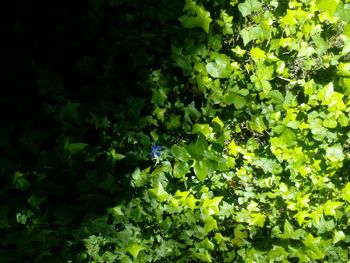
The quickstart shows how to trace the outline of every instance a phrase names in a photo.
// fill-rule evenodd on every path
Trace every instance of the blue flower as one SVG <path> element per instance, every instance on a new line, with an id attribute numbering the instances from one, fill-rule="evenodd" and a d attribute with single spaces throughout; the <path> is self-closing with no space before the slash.
<path id="1" fill-rule="evenodd" d="M 160 157 L 161 153 L 161 146 L 160 146 L 153 144 L 151 145 L 150 154 L 150 158 L 156 158 Z"/>

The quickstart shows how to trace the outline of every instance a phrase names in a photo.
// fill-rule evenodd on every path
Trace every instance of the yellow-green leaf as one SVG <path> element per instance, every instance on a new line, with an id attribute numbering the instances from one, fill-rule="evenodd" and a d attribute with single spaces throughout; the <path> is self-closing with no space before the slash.
<path id="1" fill-rule="evenodd" d="M 344 204 L 343 202 L 336 202 L 328 200 L 324 205 L 323 207 L 324 213 L 325 215 L 334 216 L 336 215 L 336 209 Z"/>
<path id="2" fill-rule="evenodd" d="M 260 226 L 258 227 L 263 227 L 266 219 L 266 216 L 260 213 L 255 213 L 251 214 L 251 219 L 250 217 L 249 224 L 251 225 Z"/>
<path id="3" fill-rule="evenodd" d="M 154 197 L 160 202 L 162 202 L 167 199 L 168 195 L 169 195 L 164 189 L 161 183 L 159 181 L 154 188 L 150 189 L 149 190 L 150 194 Z"/>
<path id="4" fill-rule="evenodd" d="M 145 250 L 145 247 L 134 242 L 130 243 L 126 248 L 126 249 L 133 257 L 135 259 L 137 258 L 139 253 L 141 252 L 139 251 Z"/>

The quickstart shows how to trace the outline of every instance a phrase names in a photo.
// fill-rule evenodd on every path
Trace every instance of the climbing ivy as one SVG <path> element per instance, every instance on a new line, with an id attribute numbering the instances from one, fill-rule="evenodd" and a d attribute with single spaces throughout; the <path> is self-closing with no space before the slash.
<path id="1" fill-rule="evenodd" d="M 348 174 L 349 150 L 349 94 L 347 82 L 349 50 L 347 46 L 350 4 L 342 1 L 231 1 L 209 2 L 187 0 L 179 21 L 186 30 L 183 39 L 173 45 L 171 58 L 174 67 L 181 69 L 185 81 L 177 78 L 165 67 L 152 72 L 158 76 L 146 84 L 153 86 L 152 139 L 163 148 L 154 165 L 134 170 L 131 181 L 139 195 L 128 203 L 118 204 L 109 211 L 117 228 L 116 233 L 102 237 L 111 244 L 119 242 L 113 254 L 122 262 L 187 262 L 191 259 L 197 262 L 348 262 L 350 238 L 347 234 L 349 221 Z M 166 140 L 166 134 L 180 128 L 178 141 Z M 111 251 L 101 249 L 101 255 Z"/>
<path id="2" fill-rule="evenodd" d="M 35 257 L 36 262 L 52 256 L 56 228 L 66 243 L 60 258 L 76 262 L 349 262 L 350 186 L 349 175 L 350 49 L 350 3 L 346 0 L 305 0 L 301 1 L 251 0 L 196 0 L 174 1 L 168 7 L 165 1 L 146 1 L 144 12 L 137 7 L 137 1 L 92 1 L 93 10 L 104 17 L 107 8 L 122 8 L 120 24 L 131 31 L 111 27 L 109 37 L 114 39 L 113 31 L 127 40 L 115 44 L 124 49 L 138 40 L 140 49 L 130 56 L 135 63 L 128 64 L 138 75 L 137 90 L 145 96 L 129 95 L 117 105 L 108 100 L 114 82 L 106 80 L 103 96 L 97 104 L 87 101 L 75 102 L 68 99 L 45 105 L 46 112 L 55 119 L 61 129 L 53 152 L 41 151 L 41 164 L 31 170 L 19 169 L 11 173 L 10 188 L 29 196 L 22 197 L 28 204 L 13 209 L 7 206 L 0 213 L 5 215 L 0 223 L 1 229 L 11 229 L 19 225 L 26 230 L 17 236 L 33 236 L 26 241 L 32 245 L 44 238 L 53 239 L 48 250 L 42 241 L 43 252 Z M 70 188 L 65 187 L 61 176 L 50 189 L 48 177 L 50 173 L 70 173 L 69 180 L 78 200 L 75 206 L 58 206 L 63 210 L 46 212 L 44 206 L 52 204 L 49 193 L 51 189 L 69 194 Z M 58 78 L 39 68 L 39 85 L 53 87 L 58 97 L 66 98 Z M 118 71 L 118 85 L 123 88 L 123 71 L 107 60 L 100 78 L 108 80 Z M 82 203 L 88 208 L 92 199 L 100 197 L 95 204 L 103 209 L 84 214 L 82 221 L 74 209 Z M 86 72 L 94 72 L 94 60 L 87 56 L 75 66 Z M 92 127 L 99 139 L 95 140 L 83 133 Z M 46 196 L 40 193 L 41 180 L 47 184 Z M 8 231 L 5 239 L 9 247 L 15 242 Z M 20 252 L 25 256 L 32 255 L 31 249 L 27 247 Z M 85 174 L 82 179 L 76 179 L 79 173 Z M 67 229 L 74 224 L 73 233 Z"/>

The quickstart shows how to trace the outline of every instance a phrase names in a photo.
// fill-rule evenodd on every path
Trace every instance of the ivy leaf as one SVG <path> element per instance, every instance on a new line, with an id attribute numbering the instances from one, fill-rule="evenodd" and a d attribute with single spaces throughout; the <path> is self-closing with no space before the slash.
<path id="1" fill-rule="evenodd" d="M 261 59 L 265 58 L 265 52 L 259 48 L 257 47 L 255 47 L 251 49 L 250 52 L 251 55 L 253 59 Z"/>
<path id="2" fill-rule="evenodd" d="M 148 182 L 148 177 L 150 169 L 150 167 L 147 168 L 141 171 L 139 167 L 136 167 L 133 173 L 132 174 L 132 185 L 135 187 L 141 187 L 147 184 Z"/>
<path id="3" fill-rule="evenodd" d="M 159 105 L 163 105 L 164 103 L 167 99 L 167 90 L 164 88 L 162 87 L 152 88 L 152 96 L 151 100 L 153 104 Z"/>
<path id="4" fill-rule="evenodd" d="M 189 56 L 185 56 L 183 53 L 183 52 L 182 48 L 178 48 L 174 46 L 172 46 L 171 51 L 171 57 L 175 64 L 177 66 L 183 70 L 185 72 L 189 72 L 193 69 L 192 68 L 191 62 Z"/>
<path id="5" fill-rule="evenodd" d="M 321 239 L 320 237 L 316 237 L 316 238 L 310 233 L 309 233 L 303 242 L 306 246 L 308 248 L 307 253 L 311 258 L 315 260 L 324 258 L 325 256 L 325 255 L 319 247 L 319 246 Z"/>
<path id="6" fill-rule="evenodd" d="M 186 199 L 186 203 L 188 207 L 192 210 L 194 210 L 196 207 L 196 203 L 200 200 L 196 199 L 192 194 Z"/>
<path id="7" fill-rule="evenodd" d="M 248 43 L 253 40 L 259 39 L 261 34 L 260 35 L 260 31 L 258 27 L 254 27 L 250 29 L 249 30 L 245 28 L 240 31 L 240 34 L 243 40 L 244 47 L 245 45 L 246 47 Z"/>
<path id="8" fill-rule="evenodd" d="M 297 203 L 298 207 L 303 208 L 307 208 L 309 207 L 308 202 L 311 200 L 309 199 L 310 193 L 309 193 L 304 195 L 302 194 L 298 194 L 297 199 Z"/>
<path id="9" fill-rule="evenodd" d="M 263 117 L 264 119 L 263 115 L 256 115 L 252 117 L 252 121 L 249 122 L 250 128 L 259 133 L 261 133 L 267 129 L 267 128 L 264 122 Z"/>
<path id="10" fill-rule="evenodd" d="M 285 128 L 282 133 L 279 137 L 274 137 L 269 140 L 271 140 L 271 144 L 276 146 L 278 147 L 285 146 L 287 147 L 295 145 L 296 143 L 295 138 L 296 140 L 296 134 L 291 129 L 287 128 Z"/>
<path id="11" fill-rule="evenodd" d="M 327 129 L 323 127 L 323 121 L 319 118 L 311 118 L 310 116 L 312 115 L 309 115 L 310 120 L 310 126 L 311 132 L 314 136 L 314 139 L 320 141 L 322 141 L 326 135 L 327 131 Z"/>
<path id="12" fill-rule="evenodd" d="M 260 65 L 259 65 L 256 71 L 256 74 L 250 77 L 253 82 L 254 82 L 256 90 L 259 91 L 263 90 L 262 91 L 267 94 L 272 88 L 269 82 L 269 81 L 273 79 L 274 68 L 271 66 L 267 66 L 263 64 L 262 64 Z"/>
<path id="13" fill-rule="evenodd" d="M 186 162 L 176 162 L 174 166 L 173 173 L 174 177 L 178 178 L 182 178 L 189 172 L 190 168 L 189 164 Z"/>
<path id="14" fill-rule="evenodd" d="M 207 33 L 209 32 L 209 27 L 212 20 L 210 16 L 210 12 L 206 11 L 202 6 L 197 5 L 193 8 L 194 10 L 195 16 L 183 15 L 183 16 L 179 18 L 179 20 L 184 28 L 189 28 L 189 29 L 193 28 L 200 27 Z"/>
<path id="15" fill-rule="evenodd" d="M 187 162 L 190 158 L 190 156 L 189 154 L 184 147 L 176 145 L 173 145 L 171 149 L 171 152 L 174 157 L 183 162 Z"/>
<path id="16" fill-rule="evenodd" d="M 304 210 L 300 211 L 298 211 L 298 213 L 293 216 L 293 217 L 297 219 L 299 226 L 301 226 L 307 217 L 309 218 L 310 216 L 308 212 Z"/>
<path id="17" fill-rule="evenodd" d="M 291 235 L 293 234 L 294 230 L 293 226 L 290 224 L 288 220 L 286 220 L 284 226 L 284 232 L 285 234 L 290 236 Z"/>
<path id="18" fill-rule="evenodd" d="M 271 66 L 267 66 L 263 64 L 259 66 L 256 72 L 256 75 L 259 80 L 272 80 L 273 78 L 274 68 Z"/>
<path id="19" fill-rule="evenodd" d="M 122 154 L 116 152 L 115 149 L 111 149 L 106 153 L 109 160 L 110 159 L 114 164 L 114 162 L 119 161 L 125 158 L 126 156 Z"/>
<path id="20" fill-rule="evenodd" d="M 338 66 L 337 67 L 337 74 L 340 76 L 346 77 L 350 77 L 350 63 L 346 63 L 340 62 Z"/>
<path id="21" fill-rule="evenodd" d="M 350 78 L 341 78 L 339 82 L 339 85 L 343 88 L 343 92 L 345 96 L 346 96 L 350 95 Z"/>
<path id="22" fill-rule="evenodd" d="M 180 115 L 176 115 L 172 113 L 169 118 L 169 121 L 166 122 L 166 126 L 169 130 L 178 128 L 182 125 L 181 122 L 181 117 Z"/>
<path id="23" fill-rule="evenodd" d="M 219 209 L 219 205 L 223 198 L 222 196 L 218 196 L 220 197 L 215 197 L 211 199 L 207 198 L 204 201 L 202 206 L 205 214 L 211 215 L 215 215 L 219 214 L 220 210 Z"/>
<path id="24" fill-rule="evenodd" d="M 217 116 L 212 120 L 212 122 L 217 124 L 220 128 L 221 129 L 225 128 L 224 127 L 224 124 L 221 119 Z"/>
<path id="25" fill-rule="evenodd" d="M 334 231 L 333 242 L 331 243 L 335 244 L 345 239 L 345 233 L 342 231 L 336 231 L 335 233 Z"/>
<path id="26" fill-rule="evenodd" d="M 22 213 L 17 213 L 16 216 L 16 220 L 17 222 L 22 224 L 25 225 L 27 221 L 28 218 L 26 214 Z"/>
<path id="27" fill-rule="evenodd" d="M 23 173 L 16 171 L 18 172 L 15 172 L 12 178 L 12 180 L 14 187 L 18 190 L 23 191 L 27 190 L 30 186 L 30 182 L 25 178 Z"/>
<path id="28" fill-rule="evenodd" d="M 206 65 L 206 69 L 209 75 L 210 75 L 215 78 L 227 78 L 231 75 L 232 71 L 232 68 L 230 62 L 230 58 L 227 56 L 223 54 L 219 54 L 215 56 L 215 62 L 210 62 Z"/>
<path id="29" fill-rule="evenodd" d="M 210 250 L 214 250 L 215 246 L 213 242 L 212 242 L 207 238 L 205 238 L 201 243 L 200 241 L 200 246 L 206 248 Z"/>
<path id="30" fill-rule="evenodd" d="M 260 10 L 262 6 L 261 2 L 260 2 L 256 0 L 246 0 L 244 3 L 240 3 L 238 6 L 238 8 L 243 17 L 245 17 L 249 15 L 254 12 L 256 12 Z"/>
<path id="31" fill-rule="evenodd" d="M 241 47 L 237 45 L 235 48 L 231 49 L 231 51 L 235 53 L 237 56 L 242 57 L 243 57 L 246 52 L 246 50 L 242 49 L 241 48 Z M 243 39 L 243 35 L 241 34 L 243 30 L 240 32 L 240 33 Z M 247 31 L 246 29 L 245 31 Z"/>
<path id="32" fill-rule="evenodd" d="M 284 97 L 282 93 L 280 91 L 276 90 L 271 90 L 269 93 L 269 97 L 273 103 L 275 103 L 277 105 L 282 105 L 284 101 Z"/>
<path id="33" fill-rule="evenodd" d="M 210 216 L 205 220 L 204 231 L 207 233 L 211 232 L 213 230 L 218 228 L 217 221 L 211 216 Z"/>
<path id="34" fill-rule="evenodd" d="M 266 219 L 266 216 L 260 213 L 252 213 L 251 216 L 250 221 L 249 219 L 249 224 L 255 226 L 263 227 Z"/>
<path id="35" fill-rule="evenodd" d="M 154 188 L 150 189 L 149 190 L 150 194 L 154 197 L 160 202 L 162 202 L 167 199 L 167 198 L 169 195 L 163 188 L 162 184 L 159 181 Z"/>
<path id="36" fill-rule="evenodd" d="M 344 159 L 345 158 L 341 144 L 337 144 L 330 147 L 327 147 L 326 152 L 326 158 L 332 162 L 342 162 Z"/>
<path id="37" fill-rule="evenodd" d="M 285 16 L 282 19 L 281 17 L 281 22 L 283 26 L 287 26 L 292 27 L 296 25 L 297 23 L 297 21 L 295 17 L 295 11 L 293 10 L 288 9 Z"/>
<path id="38" fill-rule="evenodd" d="M 67 150 L 68 151 L 70 155 L 74 155 L 77 154 L 83 150 L 89 145 L 85 143 L 68 143 L 66 144 L 65 145 L 65 150 Z"/>
<path id="39" fill-rule="evenodd" d="M 78 110 L 80 106 L 80 103 L 73 103 L 70 101 L 68 101 L 66 105 L 62 107 L 62 108 L 58 116 L 58 120 L 62 122 L 66 119 L 70 119 L 76 121 L 78 121 Z"/>
<path id="40" fill-rule="evenodd" d="M 246 98 L 242 96 L 237 94 L 231 93 L 225 97 L 224 103 L 228 105 L 234 105 L 236 109 L 242 109 L 247 103 Z"/>
<path id="41" fill-rule="evenodd" d="M 212 62 L 211 62 L 207 64 L 206 67 L 207 72 L 213 77 L 215 78 L 219 78 L 220 75 L 219 68 L 216 63 Z"/>
<path id="42" fill-rule="evenodd" d="M 133 257 L 135 259 L 137 258 L 139 253 L 141 252 L 139 251 L 145 250 L 145 247 L 134 242 L 130 243 L 126 248 L 126 249 Z"/>
<path id="43" fill-rule="evenodd" d="M 316 228 L 317 229 L 319 234 L 322 234 L 328 231 L 330 231 L 334 229 L 335 225 L 333 219 L 326 221 L 328 220 L 325 220 L 323 215 L 320 216 L 320 217 L 313 220 L 313 224 Z"/>
<path id="44" fill-rule="evenodd" d="M 283 108 L 286 109 L 294 107 L 296 107 L 298 104 L 296 97 L 292 92 L 288 91 L 286 92 L 288 93 L 286 93 L 283 105 Z"/>
<path id="45" fill-rule="evenodd" d="M 342 110 L 346 108 L 346 107 L 342 99 L 344 95 L 340 93 L 334 91 L 333 83 L 332 82 L 326 85 L 318 92 L 317 97 L 323 103 L 321 104 L 326 105 L 328 106 L 330 111 Z"/>
<path id="46" fill-rule="evenodd" d="M 319 9 L 327 12 L 329 18 L 333 17 L 334 14 L 337 9 L 339 2 L 339 0 L 318 0 L 317 3 L 317 8 Z"/>
<path id="47" fill-rule="evenodd" d="M 342 190 L 342 196 L 343 200 L 348 201 L 346 202 L 350 203 L 350 182 L 348 182 Z"/>
<path id="48" fill-rule="evenodd" d="M 327 128 L 336 128 L 338 124 L 338 123 L 334 115 L 335 114 L 328 114 L 328 116 L 323 121 L 323 126 Z"/>
<path id="49" fill-rule="evenodd" d="M 194 254 L 195 256 L 203 262 L 212 262 L 212 258 L 210 253 L 206 250 L 201 249 L 201 251 Z"/>
<path id="50" fill-rule="evenodd" d="M 214 133 L 212 127 L 211 128 L 209 124 L 194 124 L 192 131 L 194 133 L 199 133 L 203 134 L 206 138 L 210 140 L 214 139 Z"/>
<path id="51" fill-rule="evenodd" d="M 313 54 L 315 53 L 315 49 L 312 47 L 307 44 L 309 43 L 303 42 L 300 47 L 299 50 L 297 57 L 309 57 Z"/>
<path id="52" fill-rule="evenodd" d="M 202 160 L 205 153 L 208 149 L 208 143 L 206 139 L 203 135 L 200 135 L 194 144 L 193 142 L 185 147 L 187 151 L 191 156 L 192 157 L 197 160 Z"/>
<path id="53" fill-rule="evenodd" d="M 200 181 L 204 182 L 208 175 L 208 169 L 206 165 L 207 164 L 202 161 L 196 161 L 195 159 L 194 166 L 194 172 L 196 176 L 197 176 Z"/>
<path id="54" fill-rule="evenodd" d="M 269 173 L 274 174 L 272 173 L 277 173 L 282 170 L 281 166 L 278 163 L 271 159 L 267 159 L 267 158 L 262 157 L 258 159 L 254 162 L 254 166 L 255 165 L 263 169 L 263 171 L 265 174 Z"/>
<path id="55" fill-rule="evenodd" d="M 349 125 L 349 119 L 344 113 L 340 112 L 338 118 L 338 123 L 343 127 L 345 127 Z"/>
<path id="56" fill-rule="evenodd" d="M 343 202 L 336 202 L 328 200 L 324 205 L 323 207 L 324 213 L 325 215 L 334 216 L 336 215 L 336 208 L 337 208 L 343 205 Z"/>
<path id="57" fill-rule="evenodd" d="M 233 141 L 231 141 L 228 146 L 227 149 L 228 147 L 228 153 L 231 155 L 236 156 L 242 151 L 242 147 L 238 145 Z"/>
<path id="58" fill-rule="evenodd" d="M 208 45 L 215 51 L 219 51 L 222 47 L 222 35 L 218 34 L 214 34 L 216 35 L 209 35 L 208 38 Z"/>

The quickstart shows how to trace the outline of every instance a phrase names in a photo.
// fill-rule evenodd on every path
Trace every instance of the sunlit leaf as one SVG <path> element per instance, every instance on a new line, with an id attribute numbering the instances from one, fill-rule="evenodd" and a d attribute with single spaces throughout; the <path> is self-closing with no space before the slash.
<path id="1" fill-rule="evenodd" d="M 337 68 L 337 73 L 339 76 L 350 77 L 350 63 L 346 63 L 340 62 Z"/>
<path id="2" fill-rule="evenodd" d="M 140 252 L 140 251 L 145 250 L 145 247 L 134 242 L 130 243 L 126 248 L 126 249 L 133 257 L 135 259 L 137 258 Z"/>
<path id="3" fill-rule="evenodd" d="M 215 78 L 226 78 L 230 76 L 232 71 L 232 68 L 230 62 L 230 58 L 227 56 L 223 54 L 217 54 L 214 62 L 210 62 L 206 65 L 206 69 L 209 74 L 210 75 Z"/>
<path id="4" fill-rule="evenodd" d="M 211 199 L 208 198 L 204 200 L 203 204 L 203 208 L 207 214 L 208 213 L 210 215 L 218 214 L 219 212 L 219 205 L 223 197 L 215 197 Z"/>
<path id="5" fill-rule="evenodd" d="M 228 105 L 234 105 L 236 109 L 240 109 L 244 107 L 247 103 L 246 98 L 242 96 L 237 94 L 232 93 L 225 97 L 225 103 Z"/>
<path id="6" fill-rule="evenodd" d="M 213 123 L 217 123 L 220 127 L 222 130 L 224 126 L 224 124 L 221 119 L 217 116 L 212 120 Z"/>
<path id="7" fill-rule="evenodd" d="M 205 220 L 204 231 L 207 233 L 211 232 L 213 230 L 218 228 L 217 221 L 211 216 L 210 216 Z"/>
<path id="8" fill-rule="evenodd" d="M 212 127 L 208 124 L 194 124 L 192 131 L 194 133 L 200 133 L 204 135 L 207 139 L 213 139 L 214 137 L 214 133 Z"/>
<path id="9" fill-rule="evenodd" d="M 201 27 L 207 34 L 209 31 L 209 27 L 212 20 L 210 16 L 210 13 L 204 9 L 205 8 L 199 5 L 195 5 L 194 8 L 195 16 L 185 15 L 179 18 L 179 20 L 184 28 L 192 28 Z"/>
<path id="10" fill-rule="evenodd" d="M 252 13 L 260 10 L 262 6 L 261 2 L 260 2 L 257 0 L 247 0 L 243 3 L 240 3 L 238 6 L 238 8 L 241 13 L 244 18 Z"/>
<path id="11" fill-rule="evenodd" d="M 307 211 L 303 210 L 302 211 L 298 211 L 297 214 L 294 215 L 294 218 L 296 218 L 298 222 L 299 226 L 300 226 L 305 222 L 305 218 L 308 218 L 309 217 L 309 213 Z"/>
<path id="12" fill-rule="evenodd" d="M 313 225 L 317 228 L 318 232 L 318 233 L 322 234 L 326 232 L 334 230 L 335 224 L 333 219 L 327 220 L 325 219 L 323 215 L 322 215 L 318 218 L 313 220 Z"/>
<path id="13" fill-rule="evenodd" d="M 233 141 L 231 141 L 228 146 L 228 153 L 231 155 L 236 156 L 242 151 L 242 147 L 238 145 Z"/>
<path id="14" fill-rule="evenodd" d="M 256 115 L 252 117 L 252 121 L 249 123 L 251 128 L 255 131 L 259 133 L 261 133 L 267 129 L 267 128 L 264 122 L 264 117 L 261 115 Z"/>
<path id="15" fill-rule="evenodd" d="M 205 162 L 201 161 L 195 161 L 194 163 L 194 167 L 193 167 L 195 175 L 196 175 L 199 180 L 203 182 L 207 177 L 209 174 L 208 169 Z"/>
<path id="16" fill-rule="evenodd" d="M 252 225 L 256 226 L 263 227 L 265 223 L 266 217 L 264 214 L 258 213 L 252 213 L 251 215 L 251 219 L 249 220 L 249 224 Z"/>
<path id="17" fill-rule="evenodd" d="M 259 48 L 257 47 L 255 47 L 251 49 L 250 52 L 251 55 L 253 59 L 261 59 L 265 58 L 265 52 Z"/>
<path id="18" fill-rule="evenodd" d="M 350 182 L 348 182 L 342 190 L 342 198 L 349 203 L 350 203 Z"/>
<path id="19" fill-rule="evenodd" d="M 154 188 L 149 189 L 150 194 L 154 197 L 160 202 L 161 202 L 165 201 L 168 197 L 169 195 L 164 189 L 161 183 L 159 181 Z"/>
<path id="20" fill-rule="evenodd" d="M 328 16 L 329 17 L 333 17 L 334 14 L 337 9 L 339 2 L 339 0 L 318 0 L 317 3 L 317 8 L 318 8 L 327 12 Z"/>
<path id="21" fill-rule="evenodd" d="M 304 241 L 304 243 L 308 248 L 307 253 L 313 260 L 322 259 L 326 256 L 325 255 L 319 247 L 319 244 L 321 239 L 320 237 L 316 237 L 316 239 L 310 232 L 306 237 Z"/>
<path id="22" fill-rule="evenodd" d="M 342 146 L 339 144 L 337 144 L 326 148 L 326 158 L 333 162 L 339 162 L 343 161 L 345 157 L 343 151 Z"/>
<path id="23" fill-rule="evenodd" d="M 187 162 L 189 160 L 190 156 L 184 147 L 179 146 L 175 145 L 173 145 L 171 149 L 172 155 L 179 160 L 183 162 Z"/>
<path id="24" fill-rule="evenodd" d="M 336 215 L 336 209 L 344 204 L 342 203 L 344 202 L 336 202 L 328 200 L 324 205 L 323 207 L 324 211 L 324 213 L 325 215 L 334 216 Z"/>
<path id="25" fill-rule="evenodd" d="M 333 244 L 337 243 L 345 239 L 345 233 L 342 231 L 338 231 L 334 232 L 333 240 Z"/>
<path id="26" fill-rule="evenodd" d="M 189 172 L 190 168 L 190 167 L 187 162 L 176 162 L 174 166 L 173 173 L 174 177 L 178 178 L 182 178 Z"/>

